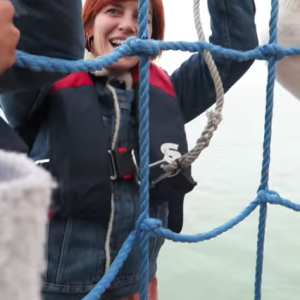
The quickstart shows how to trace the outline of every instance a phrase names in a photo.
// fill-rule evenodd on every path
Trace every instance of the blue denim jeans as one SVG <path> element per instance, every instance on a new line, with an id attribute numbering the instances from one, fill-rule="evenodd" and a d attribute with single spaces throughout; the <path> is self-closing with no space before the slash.
<path id="1" fill-rule="evenodd" d="M 48 266 L 47 271 L 44 275 L 43 300 L 78 300 L 83 298 L 103 276 L 105 269 L 105 252 L 104 247 L 106 235 L 106 229 L 96 221 L 76 220 L 68 220 L 64 221 L 51 221 L 49 225 L 47 258 Z M 139 266 L 140 258 L 138 241 L 133 247 L 126 261 L 102 299 L 110 300 L 123 298 L 138 292 L 139 284 Z M 132 229 L 134 229 L 135 223 L 134 218 L 124 218 L 124 213 L 118 212 L 115 218 L 115 228 L 112 233 L 110 247 L 112 260 L 114 259 L 127 236 Z M 150 262 L 149 275 L 149 281 L 155 276 L 156 270 L 156 263 L 159 251 L 165 240 L 158 237 L 151 237 L 150 241 L 149 264 Z M 163 205 L 150 210 L 150 216 L 156 218 L 161 219 L 165 225 L 167 221 L 167 206 Z"/>

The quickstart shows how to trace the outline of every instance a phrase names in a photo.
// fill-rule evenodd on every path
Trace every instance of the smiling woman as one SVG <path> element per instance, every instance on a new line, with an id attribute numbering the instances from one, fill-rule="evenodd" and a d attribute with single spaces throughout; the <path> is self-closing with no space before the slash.
<path id="1" fill-rule="evenodd" d="M 86 47 L 93 55 L 95 57 L 107 54 L 120 45 L 128 38 L 134 36 L 138 36 L 138 16 L 137 1 L 124 1 L 118 2 L 111 0 L 101 0 L 99 1 L 87 1 L 84 6 L 83 11 L 83 21 L 86 38 Z M 160 40 L 164 39 L 165 26 L 163 5 L 161 0 L 152 0 L 149 6 L 148 29 L 149 38 Z M 140 57 L 126 57 L 121 59 L 112 66 L 108 67 L 111 69 L 118 70 L 126 70 L 130 69 L 138 63 Z"/>
<path id="2" fill-rule="evenodd" d="M 106 272 L 128 236 L 136 227 L 140 205 L 140 191 L 138 166 L 139 116 L 137 111 L 139 102 L 139 57 L 125 57 L 106 69 L 91 73 L 83 72 L 72 73 L 62 78 L 62 74 L 36 73 L 14 67 L 0 79 L 1 104 L 10 126 L 20 133 L 31 149 L 28 154 L 39 165 L 47 169 L 58 182 L 58 187 L 53 195 L 49 216 L 48 236 L 46 248 L 47 268 L 43 277 L 43 300 L 80 300 L 90 291 Z M 86 0 L 83 10 L 83 26 L 80 18 L 82 7 L 81 0 L 42 1 L 38 0 L 14 0 L 19 8 L 25 6 L 26 15 L 19 12 L 15 21 L 21 32 L 21 49 L 33 54 L 70 59 L 83 58 L 84 46 L 92 57 L 108 54 L 130 36 L 138 36 L 138 0 Z M 184 126 L 208 109 L 216 100 L 214 83 L 201 53 L 197 52 L 188 58 L 171 76 L 151 62 L 149 73 L 149 109 L 150 163 L 158 166 L 150 169 L 149 181 L 154 182 L 164 173 L 157 162 L 171 162 L 189 151 Z M 244 51 L 255 48 L 258 44 L 254 20 L 255 8 L 253 0 L 209 0 L 208 6 L 211 17 L 212 34 L 209 42 L 228 48 Z M 149 217 L 161 220 L 163 226 L 179 234 L 183 223 L 183 206 L 185 195 L 195 187 L 190 168 L 183 168 L 179 173 L 156 184 L 150 184 Z M 101 297 L 101 300 L 137 299 L 140 281 L 140 248 L 136 243 L 111 284 Z M 239 80 L 252 65 L 253 61 L 240 62 L 214 57 L 226 93 Z M 162 0 L 151 0 L 148 21 L 149 37 L 163 40 L 165 24 Z M 165 239 L 152 236 L 149 240 L 149 299 L 157 299 L 156 262 Z"/>

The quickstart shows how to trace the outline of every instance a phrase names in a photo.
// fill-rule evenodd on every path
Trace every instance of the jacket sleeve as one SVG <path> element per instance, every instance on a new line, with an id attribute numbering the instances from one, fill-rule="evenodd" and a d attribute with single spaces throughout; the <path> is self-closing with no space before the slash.
<path id="1" fill-rule="evenodd" d="M 212 34 L 209 39 L 210 43 L 224 47 L 242 51 L 250 50 L 258 46 L 258 41 L 255 22 L 255 6 L 253 0 L 209 0 L 208 7 L 211 18 L 211 26 Z M 193 55 L 180 66 L 171 76 L 173 84 L 181 105 L 184 118 L 186 123 L 197 117 L 215 103 L 216 99 L 216 95 L 213 81 L 202 54 L 198 53 Z M 253 63 L 253 60 L 240 62 L 225 59 L 216 55 L 212 55 L 220 75 L 225 92 L 226 92 L 243 76 Z"/>
<path id="2" fill-rule="evenodd" d="M 57 58 L 72 60 L 82 59 L 84 55 L 84 35 L 81 17 L 82 4 L 81 0 L 61 0 L 57 1 L 39 0 L 10 0 L 15 8 L 14 24 L 20 30 L 21 34 L 17 49 L 27 53 Z M 37 99 L 44 94 L 43 90 L 52 85 L 53 82 L 65 76 L 65 74 L 42 72 L 36 72 L 14 66 L 6 71 L 0 78 L 0 82 L 1 106 L 9 122 L 13 119 L 13 123 L 21 123 L 26 117 L 31 110 Z"/>

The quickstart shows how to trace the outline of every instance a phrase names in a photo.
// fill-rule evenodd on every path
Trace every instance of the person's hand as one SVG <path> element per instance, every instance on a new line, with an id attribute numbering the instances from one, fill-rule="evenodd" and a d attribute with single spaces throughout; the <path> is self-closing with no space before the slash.
<path id="1" fill-rule="evenodd" d="M 16 47 L 20 37 L 20 32 L 13 24 L 14 8 L 10 1 L 4 0 L 0 0 L 0 75 L 7 69 L 13 65 L 16 59 Z"/>

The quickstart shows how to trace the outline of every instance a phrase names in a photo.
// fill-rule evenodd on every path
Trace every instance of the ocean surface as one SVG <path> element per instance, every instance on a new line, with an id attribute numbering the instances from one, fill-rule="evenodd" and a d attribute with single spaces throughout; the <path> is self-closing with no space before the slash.
<path id="1" fill-rule="evenodd" d="M 198 185 L 187 197 L 185 203 L 185 211 L 184 234 L 194 234 L 207 232 L 235 217 L 256 197 L 256 192 L 260 182 L 267 74 L 266 64 L 258 60 L 245 76 L 226 94 L 222 121 L 209 146 L 194 164 L 193 173 Z M 166 241 L 159 258 L 158 274 L 159 286 L 159 299 L 164 300 L 200 299 L 219 300 L 253 300 L 258 216 L 258 208 L 249 217 L 229 231 L 214 239 L 196 244 L 185 244 Z M 262 290 L 262 300 L 295 300 L 300 298 L 300 214 L 282 207 L 269 205 L 268 209 Z M 290 95 L 280 86 L 276 84 L 275 91 L 270 176 L 270 188 L 277 191 L 284 198 L 300 203 L 300 103 Z M 165 0 L 167 22 L 167 33 L 166 40 L 179 40 L 196 41 L 197 38 L 193 23 L 192 0 L 186 0 L 184 6 L 182 1 Z M 190 54 L 177 52 L 166 52 L 158 63 L 170 72 L 177 68 Z M 270 1 L 256 1 L 257 11 L 256 22 L 259 36 L 268 25 Z M 190 147 L 194 146 L 206 123 L 205 114 L 188 124 L 186 128 Z M 201 12 L 205 32 L 208 38 L 210 32 L 206 1 L 201 2 Z"/>

